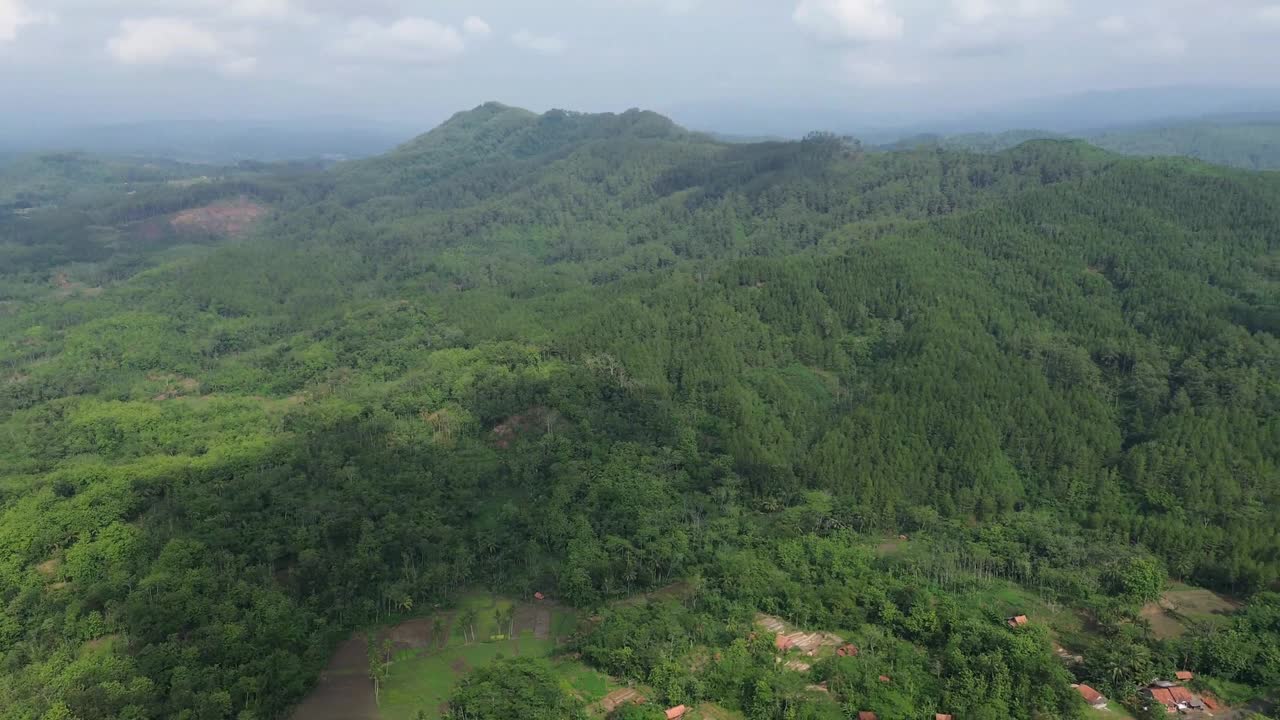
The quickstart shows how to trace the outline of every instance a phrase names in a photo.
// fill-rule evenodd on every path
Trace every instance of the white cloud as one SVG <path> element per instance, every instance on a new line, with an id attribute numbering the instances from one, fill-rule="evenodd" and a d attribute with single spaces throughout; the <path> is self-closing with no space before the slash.
<path id="1" fill-rule="evenodd" d="M 107 53 L 120 64 L 134 66 L 203 63 L 226 75 L 246 75 L 256 71 L 258 64 L 258 58 L 242 55 L 236 46 L 243 43 L 244 35 L 220 33 L 183 18 L 157 17 L 121 20 L 117 34 L 107 41 Z"/>
<path id="2" fill-rule="evenodd" d="M 615 0 L 621 4 L 637 6 L 654 6 L 671 15 L 682 15 L 690 13 L 697 9 L 702 0 Z"/>
<path id="3" fill-rule="evenodd" d="M 547 55 L 555 55 L 565 52 L 566 44 L 562 38 L 552 35 L 541 35 L 522 29 L 512 35 L 511 40 L 517 47 L 534 52 Z"/>
<path id="4" fill-rule="evenodd" d="M 340 39 L 335 48 L 339 54 L 352 58 L 388 62 L 410 63 L 428 65 L 446 62 L 462 54 L 465 50 L 465 42 L 461 32 L 456 28 L 430 19 L 418 17 L 407 17 L 385 24 L 366 18 L 354 20 L 348 25 L 346 35 Z"/>
<path id="5" fill-rule="evenodd" d="M 241 76 L 251 74 L 257 69 L 258 61 L 257 57 L 241 57 L 228 60 L 219 65 L 219 69 L 223 74 L 231 76 Z"/>
<path id="6" fill-rule="evenodd" d="M 1143 48 L 1150 54 L 1163 57 L 1177 57 L 1185 54 L 1190 46 L 1187 41 L 1179 32 L 1172 30 L 1162 30 L 1147 37 L 1143 43 Z"/>
<path id="7" fill-rule="evenodd" d="M 850 55 L 845 57 L 842 63 L 842 68 L 845 76 L 850 83 L 862 87 L 887 88 L 900 87 L 920 84 L 925 80 L 918 71 L 902 67 L 884 60 L 862 58 Z"/>
<path id="8" fill-rule="evenodd" d="M 793 14 L 793 20 L 797 25 L 826 40 L 861 43 L 899 39 L 904 34 L 905 20 L 891 8 L 885 0 L 800 0 Z"/>
<path id="9" fill-rule="evenodd" d="M 1125 16 L 1117 15 L 1113 15 L 1102 19 L 1097 24 L 1098 30 L 1105 34 L 1115 36 L 1123 36 L 1128 35 L 1131 31 L 1131 26 L 1129 20 Z"/>
<path id="10" fill-rule="evenodd" d="M 6 42 L 14 40 L 17 36 L 19 30 L 30 25 L 51 23 L 55 21 L 55 17 L 47 13 L 38 13 L 30 9 L 20 0 L 0 0 L 0 42 Z"/>
<path id="11" fill-rule="evenodd" d="M 958 20 L 965 24 L 977 24 L 995 20 L 1007 21 L 1012 20 L 1042 20 L 1056 18 L 1068 14 L 1069 9 L 1064 0 L 952 0 L 953 10 Z"/>
<path id="12" fill-rule="evenodd" d="M 1118 50 L 1124 55 L 1162 58 L 1175 58 L 1183 55 L 1189 50 L 1189 43 L 1177 25 L 1172 22 L 1172 18 L 1162 12 L 1139 12 L 1137 16 L 1111 15 L 1100 20 L 1095 24 L 1099 32 L 1116 39 Z"/>
<path id="13" fill-rule="evenodd" d="M 108 41 L 107 50 L 119 62 L 130 65 L 157 64 L 181 58 L 214 58 L 225 53 L 227 49 L 217 35 L 188 20 L 177 18 L 146 18 L 121 21 L 117 34 Z"/>
<path id="14" fill-rule="evenodd" d="M 291 0 L 234 0 L 225 5 L 228 14 L 234 17 L 256 19 L 288 19 L 303 15 L 301 8 L 295 6 Z"/>
<path id="15" fill-rule="evenodd" d="M 488 36 L 492 31 L 491 26 L 482 18 L 475 16 L 470 16 L 465 19 L 463 23 L 463 30 L 467 35 L 482 36 Z"/>

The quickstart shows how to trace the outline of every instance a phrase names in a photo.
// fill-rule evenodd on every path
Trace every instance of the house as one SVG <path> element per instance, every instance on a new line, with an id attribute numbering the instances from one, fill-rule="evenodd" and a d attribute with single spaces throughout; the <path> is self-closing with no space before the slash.
<path id="1" fill-rule="evenodd" d="M 878 720 L 876 713 L 868 711 L 860 711 L 858 714 L 858 720 Z"/>
<path id="2" fill-rule="evenodd" d="M 1193 672 L 1185 670 L 1180 670 L 1175 673 L 1176 679 L 1182 682 L 1188 682 L 1194 680 L 1195 676 Z"/>
<path id="3" fill-rule="evenodd" d="M 1015 628 L 1027 625 L 1029 621 L 1026 615 L 1019 615 L 1005 619 L 1010 628 Z"/>
<path id="4" fill-rule="evenodd" d="M 1151 687 L 1144 690 L 1144 695 L 1151 699 L 1153 702 L 1163 706 L 1167 713 L 1175 713 L 1178 709 L 1177 704 L 1168 688 Z"/>
<path id="5" fill-rule="evenodd" d="M 847 644 L 837 648 L 836 653 L 838 657 L 857 657 L 859 654 L 859 650 L 855 645 Z"/>
<path id="6" fill-rule="evenodd" d="M 953 715 L 949 714 L 936 713 L 935 716 L 935 720 L 954 720 Z"/>
<path id="7" fill-rule="evenodd" d="M 680 705 L 675 707 L 671 708 L 666 711 L 666 720 L 679 720 L 687 714 L 688 708 L 684 705 Z"/>
<path id="8" fill-rule="evenodd" d="M 1192 705 L 1195 699 L 1191 692 L 1184 687 L 1177 686 L 1168 689 L 1171 696 L 1180 709 Z"/>
<path id="9" fill-rule="evenodd" d="M 889 683 L 892 681 L 890 677 L 885 675 L 880 675 L 878 680 L 882 683 Z"/>
<path id="10" fill-rule="evenodd" d="M 1108 703 L 1107 699 L 1098 691 L 1087 685 L 1080 684 L 1073 686 L 1081 696 L 1087 704 L 1096 709 L 1105 709 Z"/>
<path id="11" fill-rule="evenodd" d="M 787 636 L 782 634 L 777 634 L 775 638 L 775 647 L 780 651 L 785 652 L 794 647 L 794 640 Z"/>

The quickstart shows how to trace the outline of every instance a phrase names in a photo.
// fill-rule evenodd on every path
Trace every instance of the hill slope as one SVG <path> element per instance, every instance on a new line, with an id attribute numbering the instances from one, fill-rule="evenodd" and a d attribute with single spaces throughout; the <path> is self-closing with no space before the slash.
<path id="1" fill-rule="evenodd" d="M 631 662 L 609 649 L 631 629 L 592 639 L 597 664 L 630 678 L 679 677 L 691 636 L 723 651 L 712 675 L 665 687 L 664 699 L 697 692 L 768 719 L 795 703 L 836 713 L 835 698 L 801 700 L 803 683 L 745 659 L 740 619 L 756 609 L 868 634 L 879 661 L 904 673 L 901 693 L 843 675 L 839 702 L 913 715 L 926 711 L 990 717 L 1079 716 L 1073 678 L 1129 693 L 1176 657 L 1195 656 L 1201 672 L 1266 688 L 1268 630 L 1240 631 L 1237 658 L 1199 635 L 1174 648 L 1147 635 L 1135 618 L 1168 574 L 1248 596 L 1273 586 L 1280 572 L 1274 509 L 1280 501 L 1280 176 L 1215 169 L 1189 161 L 1123 159 L 1075 141 L 1036 141 L 990 156 L 936 148 L 876 154 L 821 134 L 797 143 L 720 144 L 651 115 L 534 114 L 489 104 L 381 158 L 247 182 L 242 191 L 269 199 L 274 212 L 240 240 L 217 239 L 199 253 L 155 258 L 90 297 L 14 298 L 0 316 L 0 591 L 6 666 L 0 679 L 0 717 L 278 717 L 307 689 L 336 641 L 352 628 L 448 601 L 475 583 L 527 596 L 539 588 L 581 607 L 690 576 L 698 588 L 678 617 L 636 618 L 654 653 Z M 1146 658 L 1146 665 L 1061 667 L 1045 633 L 1008 634 L 990 609 L 956 605 L 956 594 L 995 575 L 1077 608 L 1105 630 L 1096 650 Z M 932 559 L 896 566 L 866 554 L 871 537 L 905 530 L 939 542 Z"/>

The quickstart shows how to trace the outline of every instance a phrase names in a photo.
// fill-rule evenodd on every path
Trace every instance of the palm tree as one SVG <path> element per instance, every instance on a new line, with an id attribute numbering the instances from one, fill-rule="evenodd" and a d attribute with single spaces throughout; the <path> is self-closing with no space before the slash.
<path id="1" fill-rule="evenodd" d="M 443 637 L 444 633 L 444 621 L 439 615 L 435 615 L 432 621 L 432 638 L 434 643 L 441 648 L 447 645 L 447 637 Z"/>
<path id="2" fill-rule="evenodd" d="M 464 637 L 466 637 L 466 630 L 470 629 L 470 642 L 475 642 L 475 631 L 474 626 L 479 612 L 474 608 L 468 608 L 460 614 L 459 620 L 464 630 Z"/>

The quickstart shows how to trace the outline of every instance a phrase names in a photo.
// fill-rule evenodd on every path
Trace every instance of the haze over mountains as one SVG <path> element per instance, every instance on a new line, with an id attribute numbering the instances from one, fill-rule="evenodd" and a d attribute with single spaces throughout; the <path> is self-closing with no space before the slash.
<path id="1" fill-rule="evenodd" d="M 688 104 L 666 109 L 677 122 L 694 129 L 722 136 L 798 138 L 811 131 L 829 131 L 852 136 L 872 145 L 888 144 L 923 135 L 949 135 L 1029 130 L 1081 137 L 1187 124 L 1193 121 L 1232 124 L 1280 119 L 1280 90 L 1260 88 L 1168 87 L 1091 93 L 1020 102 L 983 111 L 933 115 L 916 112 L 894 112 L 892 108 L 858 109 L 854 100 L 825 107 L 811 104 Z M 375 122 L 359 117 L 282 118 L 274 120 L 241 120 L 230 114 L 220 120 L 185 118 L 105 125 L 77 124 L 50 127 L 14 112 L 5 122 L 7 130 L 0 140 L 0 153 L 78 150 L 117 155 L 158 157 L 196 162 L 272 161 L 323 158 L 335 159 L 365 157 L 384 152 L 413 136 L 421 126 L 444 118 L 402 119 L 395 123 Z"/>

